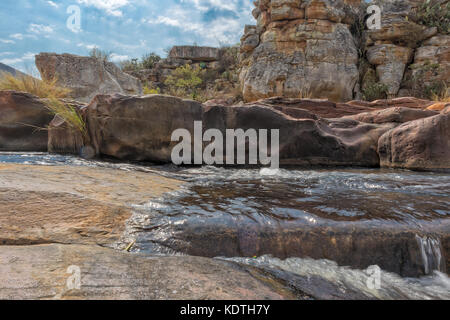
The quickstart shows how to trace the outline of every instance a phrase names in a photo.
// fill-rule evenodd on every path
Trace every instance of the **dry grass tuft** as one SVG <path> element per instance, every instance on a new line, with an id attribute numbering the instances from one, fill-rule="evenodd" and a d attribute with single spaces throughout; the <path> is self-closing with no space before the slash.
<path id="1" fill-rule="evenodd" d="M 66 88 L 62 88 L 56 85 L 57 80 L 56 78 L 50 81 L 46 81 L 40 80 L 30 76 L 24 75 L 20 75 L 16 77 L 8 73 L 2 73 L 0 76 L 0 90 L 11 90 L 25 92 L 32 94 L 40 98 L 56 98 L 58 99 L 65 98 L 70 94 L 70 90 Z"/>

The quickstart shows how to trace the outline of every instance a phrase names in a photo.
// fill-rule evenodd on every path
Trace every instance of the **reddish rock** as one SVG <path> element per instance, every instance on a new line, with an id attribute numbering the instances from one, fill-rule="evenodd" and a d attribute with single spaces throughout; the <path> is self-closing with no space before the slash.
<path id="1" fill-rule="evenodd" d="M 429 117 L 434 116 L 438 114 L 438 112 L 429 110 L 424 110 L 401 107 L 396 107 L 387 109 L 358 114 L 353 116 L 348 116 L 344 118 L 351 119 L 362 122 L 369 123 L 403 123 Z"/>
<path id="2" fill-rule="evenodd" d="M 415 169 L 423 170 L 450 169 L 450 113 L 445 111 L 435 116 L 406 123 L 386 133 L 380 138 L 378 150 L 380 155 L 381 166 L 385 167 Z"/>
<path id="3" fill-rule="evenodd" d="M 0 91 L 0 151 L 47 151 L 47 143 L 48 135 L 46 129 L 48 125 L 52 120 L 53 116 L 40 99 L 28 93 L 12 91 Z"/>

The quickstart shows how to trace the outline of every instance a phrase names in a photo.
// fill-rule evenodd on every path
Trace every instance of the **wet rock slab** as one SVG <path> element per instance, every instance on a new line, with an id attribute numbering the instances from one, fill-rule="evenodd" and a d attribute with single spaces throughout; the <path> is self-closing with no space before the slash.
<path id="1" fill-rule="evenodd" d="M 129 172 L 121 170 L 105 168 L 95 168 L 71 166 L 41 166 L 6 164 L 0 164 L 0 244 L 7 245 L 25 245 L 49 243 L 86 244 L 95 244 L 111 246 L 118 242 L 124 230 L 126 221 L 132 215 L 131 206 L 161 195 L 165 192 L 175 190 L 180 186 L 181 182 L 149 173 L 139 172 Z"/>
<path id="2" fill-rule="evenodd" d="M 219 299 L 229 300 L 296 299 L 300 297 L 277 281 L 259 280 L 257 271 L 253 277 L 242 267 L 234 263 L 197 257 L 155 257 L 151 258 L 112 250 L 95 246 L 65 245 L 51 245 L 25 246 L 0 246 L 0 299 L 86 299 L 119 300 L 138 299 L 142 300 L 175 299 L 192 299 L 196 300 Z M 72 280 L 78 270 L 80 275 L 79 290 L 76 286 L 77 282 Z"/>

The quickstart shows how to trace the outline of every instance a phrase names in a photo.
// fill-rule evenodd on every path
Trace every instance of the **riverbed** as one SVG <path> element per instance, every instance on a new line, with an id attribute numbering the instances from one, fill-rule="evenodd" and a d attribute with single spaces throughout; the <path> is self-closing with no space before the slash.
<path id="1" fill-rule="evenodd" d="M 282 278 L 305 289 L 305 279 L 324 279 L 335 286 L 331 289 L 324 289 L 322 281 L 314 280 L 307 286 L 314 297 L 327 298 L 363 295 L 370 298 L 393 299 L 401 298 L 422 299 L 450 298 L 449 262 L 450 244 L 450 174 L 445 173 L 356 168 L 301 168 L 267 169 L 159 166 L 150 164 L 123 163 L 112 161 L 88 161 L 76 157 L 35 153 L 0 153 L 0 163 L 39 166 L 63 166 L 108 169 L 110 173 L 125 172 L 145 174 L 134 179 L 145 179 L 146 173 L 181 182 L 178 187 L 148 199 L 129 197 L 128 204 L 133 212 L 125 224 L 123 233 L 113 246 L 118 249 L 130 246 L 130 251 L 150 256 L 161 255 L 193 255 L 233 261 L 262 269 L 274 276 Z M 379 288 L 367 286 L 374 265 L 381 268 Z"/>

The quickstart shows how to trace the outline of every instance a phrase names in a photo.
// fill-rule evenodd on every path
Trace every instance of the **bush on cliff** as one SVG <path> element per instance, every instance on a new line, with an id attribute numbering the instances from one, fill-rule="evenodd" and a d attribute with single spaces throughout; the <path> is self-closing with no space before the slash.
<path id="1" fill-rule="evenodd" d="M 448 34 L 450 33 L 450 2 L 447 0 L 426 0 L 419 7 L 416 14 L 418 22 L 423 25 L 430 27 L 436 27 L 439 33 Z"/>
<path id="2" fill-rule="evenodd" d="M 200 88 L 203 82 L 202 77 L 202 71 L 200 67 L 187 64 L 174 70 L 170 76 L 168 76 L 164 83 L 169 94 L 180 97 L 185 98 L 198 99 L 199 97 Z"/>
<path id="3" fill-rule="evenodd" d="M 107 62 L 110 61 L 111 53 L 100 49 L 96 47 L 95 47 L 89 52 L 89 56 L 92 57 L 93 57 L 101 61 Z"/>

